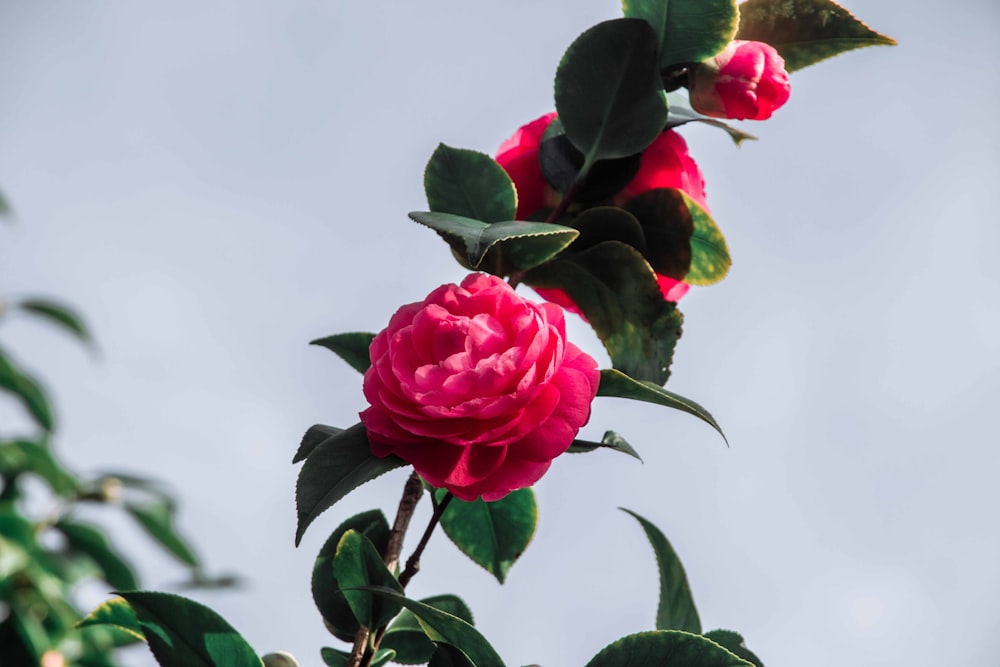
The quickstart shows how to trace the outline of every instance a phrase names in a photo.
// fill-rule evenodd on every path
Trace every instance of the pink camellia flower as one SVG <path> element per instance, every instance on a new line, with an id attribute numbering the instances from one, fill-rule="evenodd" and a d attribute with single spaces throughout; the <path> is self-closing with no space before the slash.
<path id="1" fill-rule="evenodd" d="M 766 43 L 754 41 L 734 40 L 718 55 L 695 66 L 692 72 L 690 88 L 690 99 L 693 109 L 703 114 L 719 118 L 765 120 L 788 100 L 790 92 L 790 83 L 784 60 L 773 47 Z"/>
<path id="2" fill-rule="evenodd" d="M 635 176 L 613 199 L 613 204 L 621 206 L 638 194 L 655 188 L 674 188 L 682 190 L 707 211 L 704 179 L 700 170 L 689 154 L 685 141 L 678 133 L 669 130 L 662 133 L 644 151 L 640 159 L 640 168 Z M 557 114 L 549 113 L 521 127 L 500 146 L 496 158 L 511 178 L 518 193 L 517 218 L 524 219 L 544 206 L 553 205 L 558 201 L 558 196 L 544 179 L 539 162 L 539 150 L 546 127 Z M 676 302 L 687 293 L 689 285 L 668 276 L 658 275 L 657 281 L 666 300 Z M 582 314 L 564 291 L 557 289 L 535 289 L 542 297 L 577 314 Z"/>
<path id="3" fill-rule="evenodd" d="M 596 361 L 566 339 L 564 314 L 556 305 L 525 300 L 500 278 L 484 274 L 470 274 L 460 285 L 448 284 L 435 289 L 423 302 L 403 305 L 369 347 L 372 365 L 364 376 L 363 391 L 371 406 L 360 414 L 375 456 L 383 457 L 394 454 L 406 461 L 432 486 L 445 488 L 463 500 L 496 500 L 517 489 L 531 486 L 546 472 L 555 457 L 564 453 L 588 418 L 600 379 Z"/>

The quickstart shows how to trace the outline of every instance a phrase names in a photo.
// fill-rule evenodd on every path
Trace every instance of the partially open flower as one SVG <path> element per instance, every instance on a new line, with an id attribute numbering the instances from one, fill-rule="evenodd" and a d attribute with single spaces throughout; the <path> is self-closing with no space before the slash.
<path id="1" fill-rule="evenodd" d="M 587 420 L 600 379 L 596 361 L 567 340 L 563 310 L 552 304 L 538 304 L 523 298 L 501 279 L 484 274 L 471 274 L 460 285 L 448 284 L 435 289 L 423 302 L 403 305 L 369 347 L 372 365 L 365 375 L 363 388 L 370 407 L 360 414 L 375 456 L 395 455 L 410 463 L 427 482 L 436 487 L 446 488 L 462 500 L 498 500 L 512 491 L 532 485 L 546 472 L 554 458 L 565 452 Z"/>
<path id="2" fill-rule="evenodd" d="M 690 99 L 692 107 L 700 113 L 717 118 L 766 120 L 789 99 L 790 83 L 784 60 L 772 46 L 763 42 L 734 40 L 721 52 L 712 58 L 696 65 L 692 71 L 690 87 Z"/>

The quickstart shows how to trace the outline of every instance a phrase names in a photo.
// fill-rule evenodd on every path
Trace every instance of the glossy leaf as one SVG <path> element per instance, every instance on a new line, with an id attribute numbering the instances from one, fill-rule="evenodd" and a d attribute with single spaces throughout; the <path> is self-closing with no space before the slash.
<path id="1" fill-rule="evenodd" d="M 450 147 L 442 143 L 435 150 L 425 170 L 424 179 L 425 190 L 431 211 L 447 213 L 492 223 L 515 219 L 517 202 L 514 184 L 506 172 L 491 156 L 475 151 Z"/>
<path id="2" fill-rule="evenodd" d="M 646 242 L 646 250 L 643 254 L 657 273 L 696 285 L 709 285 L 720 281 L 726 276 L 732 263 L 726 242 L 721 232 L 709 214 L 682 190 L 670 188 L 660 188 L 644 192 L 630 199 L 624 209 L 636 218 L 642 228 Z"/>
<path id="3" fill-rule="evenodd" d="M 574 199 L 580 203 L 596 202 L 609 198 L 621 191 L 637 175 L 641 162 L 641 153 L 621 158 L 596 162 L 583 179 L 579 178 L 585 159 L 584 155 L 575 147 L 566 135 L 560 119 L 556 116 L 548 125 L 543 135 L 539 151 L 539 162 L 543 175 L 548 183 L 558 192 L 564 193 L 575 184 Z"/>
<path id="4" fill-rule="evenodd" d="M 660 65 L 664 68 L 702 61 L 715 55 L 731 41 L 736 31 L 739 15 L 736 0 L 623 0 L 624 16 L 644 19 L 652 25 L 661 44 Z"/>
<path id="5" fill-rule="evenodd" d="M 726 132 L 737 146 L 741 146 L 744 140 L 757 140 L 757 137 L 720 120 L 700 114 L 689 108 L 675 104 L 671 104 L 669 109 L 668 118 L 664 129 L 672 129 L 693 122 L 703 123 L 720 129 Z"/>
<path id="6" fill-rule="evenodd" d="M 127 633 L 138 640 L 145 641 L 145 636 L 138 619 L 132 607 L 124 598 L 116 597 L 101 604 L 76 624 L 77 627 L 85 627 L 101 625 L 108 625 L 116 627 Z"/>
<path id="7" fill-rule="evenodd" d="M 680 333 L 682 318 L 674 303 L 665 301 L 657 283 L 653 270 L 637 250 L 619 241 L 607 241 L 574 255 L 552 261 L 526 274 L 523 281 L 534 287 L 562 289 L 581 310 L 606 348 L 615 367 L 628 375 L 662 385 L 668 379 L 673 350 Z"/>
<path id="8" fill-rule="evenodd" d="M 328 628 L 335 636 L 344 641 L 352 641 L 359 625 L 343 593 L 334 568 L 334 559 L 337 547 L 344 535 L 350 530 L 354 530 L 368 538 L 372 542 L 379 553 L 384 553 L 388 542 L 390 529 L 382 512 L 378 510 L 369 510 L 346 520 L 334 531 L 319 552 L 312 570 L 311 588 L 314 601 Z"/>
<path id="9" fill-rule="evenodd" d="M 81 317 L 69 308 L 57 302 L 45 299 L 29 299 L 18 302 L 15 306 L 21 310 L 40 317 L 56 324 L 86 343 L 91 343 L 91 336 Z"/>
<path id="10" fill-rule="evenodd" d="M 486 502 L 481 499 L 469 502 L 454 498 L 441 517 L 441 525 L 447 535 L 460 550 L 476 563 L 492 574 L 502 585 L 510 568 L 528 546 L 536 528 L 538 513 L 533 491 L 529 487 L 512 492 L 502 499 L 492 502 Z M 436 490 L 439 501 L 445 496 L 446 490 Z"/>
<path id="11" fill-rule="evenodd" d="M 37 424 L 46 431 L 51 431 L 53 427 L 53 414 L 46 395 L 38 383 L 29 375 L 21 371 L 7 355 L 0 348 L 0 390 L 6 390 L 18 398 L 24 407 L 32 416 Z"/>
<path id="12" fill-rule="evenodd" d="M 756 667 L 764 667 L 762 661 L 751 651 L 745 646 L 744 639 L 740 634 L 729 630 L 719 629 L 704 633 L 705 637 L 722 646 L 738 657 L 751 663 Z"/>
<path id="13" fill-rule="evenodd" d="M 435 645 L 427 636 L 412 612 L 405 608 L 388 629 L 383 639 L 382 646 L 396 650 L 395 662 L 403 664 L 424 664 L 430 660 L 435 651 Z M 455 616 L 469 624 L 474 625 L 472 612 L 461 599 L 453 595 L 439 595 L 420 600 L 420 602 Z"/>
<path id="14" fill-rule="evenodd" d="M 460 649 L 468 658 L 474 667 L 504 667 L 502 660 L 485 638 L 469 623 L 453 615 L 426 604 L 406 598 L 388 588 L 376 587 L 365 588 L 373 593 L 396 600 L 414 615 L 430 640 L 436 643 L 444 643 Z"/>
<path id="15" fill-rule="evenodd" d="M 78 491 L 80 484 L 76 477 L 63 468 L 54 457 L 50 448 L 42 441 L 38 442 L 27 440 L 13 440 L 0 443 L 0 474 L 8 477 L 23 473 L 31 473 L 40 477 L 48 483 L 53 492 L 64 497 L 72 496 Z"/>
<path id="16" fill-rule="evenodd" d="M 641 152 L 660 134 L 666 119 L 667 107 L 657 60 L 659 45 L 656 34 L 647 21 L 626 18 L 602 22 L 581 34 L 566 51 L 557 69 L 555 84 L 555 105 L 567 137 L 584 156 L 584 173 L 598 160 L 622 158 Z"/>
<path id="17" fill-rule="evenodd" d="M 713 427 L 725 439 L 725 435 L 714 418 L 705 408 L 691 400 L 667 390 L 651 382 L 637 380 L 617 370 L 611 369 L 602 369 L 597 396 L 624 398 L 652 403 L 679 410 L 696 417 Z"/>
<path id="18" fill-rule="evenodd" d="M 428 667 L 475 667 L 474 663 L 468 658 L 463 651 L 447 644 L 438 644 L 428 664 Z"/>
<path id="19" fill-rule="evenodd" d="M 311 341 L 309 345 L 316 345 L 324 347 L 332 351 L 357 371 L 364 374 L 371 365 L 369 347 L 376 334 L 364 332 L 352 332 L 333 335 Z"/>
<path id="20" fill-rule="evenodd" d="M 850 50 L 879 45 L 895 45 L 896 41 L 871 29 L 843 7 L 831 0 L 749 0 L 740 5 L 740 23 L 737 39 L 766 42 L 774 47 L 784 58 L 787 71 L 795 71 Z"/>
<path id="21" fill-rule="evenodd" d="M 103 531 L 92 525 L 66 520 L 62 520 L 54 525 L 66 537 L 69 548 L 89 556 L 103 573 L 103 579 L 114 588 L 127 590 L 137 588 L 138 583 L 130 565 L 109 543 Z"/>
<path id="22" fill-rule="evenodd" d="M 246 641 L 219 615 L 207 607 L 184 597 L 160 592 L 133 591 L 118 593 L 127 600 L 134 611 L 142 631 L 157 662 L 163 667 L 262 667 L 263 663 Z"/>
<path id="23" fill-rule="evenodd" d="M 298 463 L 304 460 L 324 441 L 329 438 L 342 433 L 345 429 L 326 425 L 318 424 L 309 428 L 303 437 L 299 447 L 292 461 L 293 464 Z"/>
<path id="24" fill-rule="evenodd" d="M 448 242 L 456 256 L 467 268 L 484 271 L 501 276 L 529 269 L 549 260 L 569 245 L 579 235 L 576 230 L 564 226 L 540 222 L 510 221 L 491 223 L 446 213 L 428 212 L 412 212 L 408 215 L 415 221 L 433 229 Z"/>
<path id="25" fill-rule="evenodd" d="M 600 651 L 592 660 L 587 663 L 586 667 L 631 667 L 659 665 L 675 665 L 679 667 L 754 667 L 749 663 L 739 658 L 724 648 L 700 635 L 668 630 L 637 633 L 617 640 Z"/>
<path id="26" fill-rule="evenodd" d="M 381 555 L 369 539 L 357 531 L 350 529 L 343 536 L 338 544 L 333 561 L 333 570 L 342 592 L 355 618 L 360 625 L 372 629 L 386 625 L 398 614 L 402 607 L 395 600 L 373 595 L 362 587 L 375 586 L 391 589 L 402 595 L 403 589 L 384 563 Z"/>
<path id="27" fill-rule="evenodd" d="M 305 531 L 316 517 L 359 486 L 391 470 L 406 465 L 404 461 L 394 456 L 379 458 L 372 454 L 364 426 L 359 423 L 326 439 L 313 449 L 300 470 L 296 486 L 297 524 L 295 544 L 299 544 Z"/>
<path id="28" fill-rule="evenodd" d="M 123 505 L 126 511 L 134 517 L 152 538 L 182 562 L 193 568 L 199 567 L 199 560 L 183 538 L 179 535 L 174 524 L 174 517 L 175 509 L 173 504 L 164 500 L 157 500 L 143 503 L 127 502 Z"/>
<path id="29" fill-rule="evenodd" d="M 566 453 L 585 453 L 601 449 L 609 449 L 627 454 L 642 462 L 641 458 L 637 451 L 617 433 L 613 431 L 606 431 L 600 443 L 577 439 L 573 441 Z"/>
<path id="30" fill-rule="evenodd" d="M 328 667 L 346 667 L 349 663 L 350 653 L 328 647 L 321 648 L 321 658 Z M 394 651 L 389 649 L 380 649 L 373 657 L 369 667 L 379 667 L 391 661 L 396 662 L 396 656 Z"/>
<path id="31" fill-rule="evenodd" d="M 653 524 L 631 510 L 620 508 L 638 521 L 645 532 L 654 550 L 659 572 L 659 585 L 660 595 L 655 626 L 659 630 L 679 630 L 697 634 L 701 632 L 701 625 L 684 569 L 676 553 L 663 533 Z"/>

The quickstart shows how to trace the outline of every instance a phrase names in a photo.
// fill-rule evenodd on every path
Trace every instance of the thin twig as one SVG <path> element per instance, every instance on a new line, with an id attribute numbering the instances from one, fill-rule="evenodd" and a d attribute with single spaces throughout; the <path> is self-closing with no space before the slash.
<path id="1" fill-rule="evenodd" d="M 437 505 L 429 523 L 416 548 L 407 560 L 405 568 L 399 578 L 400 585 L 405 588 L 409 581 L 419 570 L 419 564 L 420 558 L 433 532 L 450 502 L 454 497 L 449 491 Z"/>

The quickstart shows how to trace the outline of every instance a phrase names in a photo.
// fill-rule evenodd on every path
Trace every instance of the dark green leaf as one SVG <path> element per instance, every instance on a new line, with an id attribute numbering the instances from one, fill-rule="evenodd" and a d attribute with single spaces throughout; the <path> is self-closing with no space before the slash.
<path id="1" fill-rule="evenodd" d="M 693 110 L 676 104 L 671 104 L 665 129 L 672 129 L 691 122 L 700 122 L 724 130 L 731 138 L 738 147 L 746 140 L 757 140 L 757 137 L 720 120 L 699 114 Z"/>
<path id="2" fill-rule="evenodd" d="M 133 502 L 124 502 L 124 507 L 143 527 L 152 538 L 182 562 L 194 568 L 199 567 L 199 561 L 185 540 L 178 533 L 174 525 L 174 517 L 175 509 L 172 503 L 161 500 L 157 500 L 140 504 Z"/>
<path id="3" fill-rule="evenodd" d="M 704 636 L 728 650 L 735 655 L 751 663 L 756 667 L 764 667 L 763 663 L 753 652 L 746 648 L 743 637 L 740 634 L 729 630 L 719 629 L 705 633 Z"/>
<path id="4" fill-rule="evenodd" d="M 72 496 L 79 490 L 80 484 L 79 480 L 63 468 L 54 457 L 51 450 L 45 443 L 26 440 L 0 441 L 0 473 L 8 477 L 29 471 L 45 480 L 56 494 L 65 497 Z"/>
<path id="5" fill-rule="evenodd" d="M 306 460 L 299 474 L 296 487 L 296 501 L 298 522 L 294 544 L 298 545 L 306 529 L 317 516 L 337 502 L 355 488 L 393 469 L 406 465 L 404 461 L 394 456 L 379 458 L 372 454 L 364 426 L 359 423 L 342 432 L 327 438 L 315 448 Z"/>
<path id="6" fill-rule="evenodd" d="M 66 306 L 50 300 L 42 299 L 27 299 L 14 304 L 22 310 L 46 319 L 62 327 L 86 343 L 91 343 L 91 336 L 81 317 Z"/>
<path id="7" fill-rule="evenodd" d="M 504 663 L 487 641 L 472 625 L 453 615 L 426 604 L 403 597 L 391 589 L 380 587 L 366 587 L 370 592 L 396 600 L 413 613 L 429 639 L 436 643 L 445 643 L 460 649 L 469 659 L 473 667 L 504 667 Z"/>
<path id="8" fill-rule="evenodd" d="M 739 658 L 717 644 L 699 635 L 678 631 L 667 630 L 637 633 L 618 640 L 603 648 L 585 667 L 633 667 L 659 665 L 675 665 L 679 667 L 754 667 L 749 663 Z"/>
<path id="9" fill-rule="evenodd" d="M 656 34 L 647 21 L 626 18 L 602 22 L 581 34 L 566 51 L 557 70 L 555 84 L 555 105 L 567 137 L 584 155 L 583 176 L 597 160 L 626 157 L 641 152 L 660 134 L 666 119 L 667 106 L 657 61 L 659 46 Z"/>
<path id="10" fill-rule="evenodd" d="M 438 644 L 429 662 L 428 667 L 476 667 L 464 652 L 459 649 L 447 644 Z"/>
<path id="11" fill-rule="evenodd" d="M 631 376 L 663 385 L 667 380 L 674 347 L 680 334 L 682 318 L 674 303 L 665 301 L 656 280 L 653 270 L 637 250 L 621 242 L 606 241 L 577 254 L 550 262 L 527 273 L 524 281 L 533 287 L 556 288 L 564 290 L 586 317 L 606 348 L 615 367 Z"/>
<path id="12" fill-rule="evenodd" d="M 9 219 L 12 215 L 12 209 L 8 201 L 2 191 L 0 191 L 0 219 Z"/>
<path id="13" fill-rule="evenodd" d="M 435 651 L 435 645 L 427 636 L 412 612 L 405 609 L 389 627 L 381 645 L 386 648 L 393 648 L 396 652 L 395 662 L 403 664 L 424 664 L 430 660 Z M 470 625 L 474 625 L 471 611 L 461 599 L 453 595 L 439 595 L 420 600 L 420 602 L 446 612 L 463 620 Z"/>
<path id="14" fill-rule="evenodd" d="M 102 572 L 104 580 L 114 588 L 121 589 L 135 589 L 138 585 L 134 574 L 129 564 L 110 544 L 102 531 L 92 525 L 65 520 L 55 523 L 55 527 L 66 536 L 68 545 L 71 549 L 87 555 L 91 558 Z"/>
<path id="15" fill-rule="evenodd" d="M 141 591 L 118 592 L 133 608 L 143 633 L 157 662 L 163 667 L 262 667 L 262 661 L 242 637 L 221 617 L 209 608 L 184 597 L 165 593 Z"/>
<path id="16" fill-rule="evenodd" d="M 415 221 L 433 229 L 448 242 L 456 256 L 467 268 L 485 271 L 500 276 L 529 269 L 551 259 L 569 245 L 578 235 L 577 230 L 559 225 L 539 222 L 511 221 L 491 223 L 446 213 L 426 212 L 410 212 L 409 217 Z"/>
<path id="17" fill-rule="evenodd" d="M 364 332 L 351 332 L 331 336 L 311 341 L 310 345 L 317 345 L 327 348 L 339 356 L 358 372 L 365 373 L 370 366 L 369 347 L 376 334 Z"/>
<path id="18" fill-rule="evenodd" d="M 786 70 L 791 72 L 854 49 L 879 45 L 895 45 L 897 41 L 873 30 L 856 18 L 845 8 L 830 0 L 749 0 L 740 5 L 740 23 L 737 39 L 765 42 L 773 46 L 784 57 Z"/>
<path id="19" fill-rule="evenodd" d="M 457 215 L 490 223 L 511 220 L 516 218 L 516 193 L 513 183 L 507 173 L 491 156 L 471 150 L 453 148 L 441 143 L 436 149 L 427 165 L 424 176 L 424 184 L 429 206 L 432 211 Z"/>
<path id="20" fill-rule="evenodd" d="M 135 613 L 130 605 L 124 598 L 116 597 L 101 604 L 75 625 L 79 627 L 84 627 L 100 625 L 110 625 L 120 629 L 137 639 L 145 642 L 145 636 Z"/>
<path id="21" fill-rule="evenodd" d="M 457 547 L 471 559 L 492 574 L 502 584 L 511 566 L 528 546 L 536 528 L 538 513 L 534 495 L 530 487 L 513 492 L 501 499 L 493 502 L 485 502 L 481 498 L 469 503 L 456 498 L 451 501 L 441 518 L 441 525 L 447 535 Z M 446 490 L 436 490 L 439 502 L 444 496 Z"/>
<path id="22" fill-rule="evenodd" d="M 613 431 L 606 431 L 600 443 L 575 439 L 567 451 L 569 453 L 584 453 L 593 451 L 597 449 L 610 449 L 627 454 L 637 459 L 641 462 L 642 460 L 636 450 L 617 433 Z"/>
<path id="23" fill-rule="evenodd" d="M 380 553 L 384 553 L 388 542 L 390 529 L 382 512 L 378 510 L 370 510 L 347 519 L 331 535 L 321 549 L 316 559 L 312 573 L 311 588 L 314 601 L 328 628 L 335 636 L 344 641 L 352 641 L 359 625 L 348 603 L 343 594 L 334 569 L 334 559 L 338 544 L 348 530 L 355 530 L 369 539 Z"/>
<path id="24" fill-rule="evenodd" d="M 53 427 L 53 417 L 51 408 L 44 392 L 38 383 L 29 375 L 18 369 L 7 355 L 0 348 L 0 390 L 5 390 L 15 395 L 30 413 L 38 425 L 46 431 L 51 431 Z"/>
<path id="25" fill-rule="evenodd" d="M 647 246 L 645 256 L 655 272 L 696 285 L 709 285 L 722 280 L 727 274 L 732 263 L 725 239 L 709 214 L 682 190 L 662 187 L 644 192 L 628 201 L 624 209 L 637 219 L 643 230 Z"/>
<path id="26" fill-rule="evenodd" d="M 701 632 L 700 622 L 684 569 L 677 555 L 663 533 L 652 523 L 628 509 L 620 508 L 638 520 L 652 545 L 658 564 L 660 597 L 657 611 L 656 626 L 657 630 L 679 630 L 697 634 Z"/>
<path id="27" fill-rule="evenodd" d="M 624 16 L 645 19 L 652 25 L 662 46 L 660 65 L 664 68 L 702 61 L 715 55 L 731 41 L 736 31 L 739 15 L 735 0 L 623 0 Z"/>
<path id="28" fill-rule="evenodd" d="M 652 403 L 676 409 L 697 417 L 717 430 L 726 442 L 728 443 L 719 425 L 708 411 L 698 404 L 691 400 L 667 390 L 651 382 L 637 380 L 619 371 L 611 369 L 602 369 L 601 378 L 596 396 L 624 398 Z"/>
<path id="29" fill-rule="evenodd" d="M 350 653 L 327 647 L 321 648 L 321 658 L 328 667 L 346 667 L 349 662 Z M 395 652 L 387 649 L 380 649 L 373 657 L 370 667 L 379 667 L 391 661 L 395 661 Z"/>
<path id="30" fill-rule="evenodd" d="M 370 629 L 374 629 L 388 624 L 399 612 L 402 608 L 396 600 L 374 595 L 361 587 L 375 586 L 391 589 L 402 595 L 403 589 L 384 563 L 381 555 L 369 539 L 352 528 L 345 533 L 338 544 L 333 561 L 333 570 L 338 584 L 355 618 L 359 624 Z"/>
<path id="31" fill-rule="evenodd" d="M 293 464 L 298 463 L 307 458 L 317 446 L 327 439 L 342 433 L 344 429 L 326 425 L 318 424 L 309 428 L 303 437 L 299 447 L 292 461 Z"/>
<path id="32" fill-rule="evenodd" d="M 543 175 L 550 185 L 559 192 L 564 193 L 575 183 L 574 200 L 584 203 L 601 201 L 615 195 L 633 180 L 640 167 L 642 154 L 638 153 L 627 157 L 596 162 L 584 179 L 578 178 L 585 159 L 583 154 L 575 147 L 566 135 L 560 120 L 557 116 L 548 125 L 543 135 L 539 151 L 539 161 Z"/>

